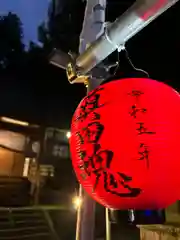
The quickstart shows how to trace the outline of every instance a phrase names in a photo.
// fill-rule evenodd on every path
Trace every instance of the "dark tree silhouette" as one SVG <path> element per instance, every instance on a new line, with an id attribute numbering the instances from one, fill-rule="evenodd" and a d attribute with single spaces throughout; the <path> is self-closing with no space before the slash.
<path id="1" fill-rule="evenodd" d="M 55 2 L 56 1 L 51 1 L 48 12 L 48 20 L 44 23 L 41 24 L 38 29 L 39 41 L 41 41 L 47 48 L 47 44 L 50 48 L 59 48 L 67 52 L 69 51 L 78 52 L 79 42 L 79 37 L 82 27 L 83 20 L 84 16 L 85 3 L 81 0 L 69 0 L 62 2 L 58 7 Z"/>
<path id="2" fill-rule="evenodd" d="M 1 71 L 10 70 L 14 70 L 19 66 L 22 64 L 22 56 L 24 53 L 24 46 L 22 42 L 23 34 L 22 28 L 22 24 L 19 18 L 16 14 L 9 12 L 8 15 L 2 16 L 0 18 L 0 30 L 1 34 L 0 43 L 0 69 Z"/>

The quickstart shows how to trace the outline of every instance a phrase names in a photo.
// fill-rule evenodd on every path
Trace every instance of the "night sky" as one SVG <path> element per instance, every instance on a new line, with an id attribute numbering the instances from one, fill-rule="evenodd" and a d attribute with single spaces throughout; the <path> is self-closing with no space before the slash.
<path id="1" fill-rule="evenodd" d="M 37 28 L 39 24 L 47 18 L 48 0 L 14 0 L 1 0 L 0 3 L 0 14 L 3 15 L 7 14 L 10 11 L 17 14 L 20 18 L 23 24 L 24 30 L 24 44 L 28 44 L 30 40 L 36 42 L 37 42 Z"/>
<path id="2" fill-rule="evenodd" d="M 70 85 L 67 80 L 65 72 L 53 66 L 49 66 L 48 72 L 42 67 L 36 68 L 36 76 L 27 72 L 22 68 L 23 80 L 19 81 L 12 80 L 8 82 L 8 87 L 1 93 L 0 100 L 6 101 L 6 105 L 4 104 L 4 109 L 8 108 L 10 113 L 15 116 L 22 118 L 31 120 L 35 122 L 45 122 L 52 125 L 69 128 L 71 117 L 79 101 L 85 94 L 85 90 L 83 86 L 77 85 Z M 180 20 L 179 12 L 180 8 L 180 3 L 179 2 L 129 41 L 126 45 L 129 55 L 134 65 L 147 71 L 151 78 L 166 82 L 178 90 L 180 90 L 179 77 L 180 36 L 179 24 Z M 0 0 L 0 12 L 4 13 L 8 10 L 14 10 L 19 16 L 24 25 L 24 40 L 27 45 L 29 40 L 37 41 L 37 26 L 47 17 L 47 11 L 48 1 L 42 0 L 18 0 L 14 1 L 10 0 Z M 115 6 L 109 1 L 107 12 L 107 21 L 114 21 L 125 9 Z M 123 54 L 120 54 L 120 65 L 119 72 L 123 72 L 127 71 L 126 64 Z M 116 60 L 117 53 L 114 53 L 112 57 Z"/>

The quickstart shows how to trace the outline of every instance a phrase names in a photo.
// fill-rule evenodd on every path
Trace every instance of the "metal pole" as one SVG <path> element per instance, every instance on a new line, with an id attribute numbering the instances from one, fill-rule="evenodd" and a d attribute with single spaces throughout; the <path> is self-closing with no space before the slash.
<path id="1" fill-rule="evenodd" d="M 102 35 L 104 31 L 105 11 L 106 4 L 106 0 L 87 0 L 83 25 L 83 28 L 80 37 L 80 42 L 79 51 L 81 55 L 86 49 L 89 44 L 94 41 L 101 35 Z M 96 204 L 94 200 L 92 200 L 87 193 L 83 191 L 83 198 L 82 205 L 79 209 L 77 216 L 77 217 L 76 240 L 94 240 L 95 228 L 95 206 Z M 94 78 L 89 80 L 87 92 L 89 92 L 100 84 L 100 81 Z M 82 190 L 81 187 L 80 185 L 80 190 Z"/>
<path id="2" fill-rule="evenodd" d="M 36 183 L 35 196 L 35 200 L 34 198 L 35 205 L 38 205 L 39 203 L 40 193 L 41 181 L 40 166 L 40 161 L 39 163 L 40 157 L 40 153 L 41 149 L 40 146 L 36 155 L 36 162 L 37 166 L 36 171 L 36 177 L 35 175 L 36 179 Z"/>
<path id="3" fill-rule="evenodd" d="M 95 209 L 96 205 L 95 201 L 91 198 L 90 197 L 86 192 L 84 192 L 84 196 L 83 201 L 84 201 L 81 214 L 80 223 L 80 234 L 79 232 L 80 239 L 77 240 L 94 240 L 95 230 Z"/>
<path id="4" fill-rule="evenodd" d="M 80 240 L 80 235 L 81 221 L 82 208 L 81 205 L 80 205 L 77 210 L 77 215 L 76 230 L 76 240 Z M 83 199 L 83 190 L 81 184 L 79 187 L 79 198 L 82 199 Z"/>
<path id="5" fill-rule="evenodd" d="M 106 219 L 106 240 L 111 240 L 111 224 L 109 220 L 109 210 L 107 207 L 105 211 Z"/>
<path id="6" fill-rule="evenodd" d="M 120 51 L 122 46 L 132 37 L 169 8 L 175 4 L 179 0 L 139 0 L 134 4 L 109 27 L 102 36 L 97 39 L 92 45 L 90 45 L 88 49 L 77 58 L 76 62 L 76 66 L 79 68 L 82 75 L 87 73 L 94 67 L 103 60 L 110 54 L 118 48 Z"/>

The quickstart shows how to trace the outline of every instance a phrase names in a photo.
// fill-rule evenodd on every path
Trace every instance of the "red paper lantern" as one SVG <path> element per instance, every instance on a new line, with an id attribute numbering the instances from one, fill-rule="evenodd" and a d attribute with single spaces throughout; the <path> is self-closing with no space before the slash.
<path id="1" fill-rule="evenodd" d="M 180 97 L 178 93 L 170 87 L 160 82 L 154 80 L 138 78 L 132 78 L 113 81 L 105 84 L 90 92 L 81 102 L 75 112 L 72 122 L 72 133 L 70 141 L 70 145 L 73 165 L 78 179 L 86 191 L 97 201 L 107 207 L 118 209 L 157 209 L 164 208 L 177 200 L 179 196 L 179 187 L 180 179 L 179 174 L 180 146 Z"/>

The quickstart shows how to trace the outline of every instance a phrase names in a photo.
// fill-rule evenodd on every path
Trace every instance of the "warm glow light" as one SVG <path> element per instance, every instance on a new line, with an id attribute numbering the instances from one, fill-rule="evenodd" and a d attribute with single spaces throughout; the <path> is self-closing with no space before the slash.
<path id="1" fill-rule="evenodd" d="M 68 137 L 66 138 L 70 138 L 71 136 L 71 132 L 67 132 L 66 136 Z"/>
<path id="2" fill-rule="evenodd" d="M 77 209 L 81 206 L 82 202 L 82 198 L 81 198 L 77 196 L 75 197 L 74 197 L 72 201 L 73 203 L 74 208 Z"/>
<path id="3" fill-rule="evenodd" d="M 30 123 L 21 121 L 6 117 L 1 117 L 1 119 L 0 120 L 7 123 L 10 123 L 23 126 L 28 126 L 29 124 Z"/>

